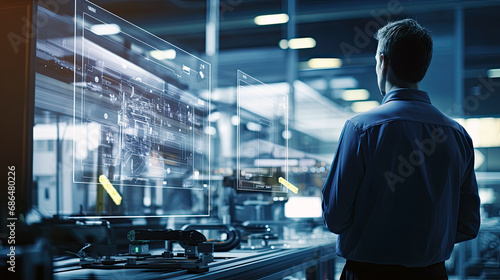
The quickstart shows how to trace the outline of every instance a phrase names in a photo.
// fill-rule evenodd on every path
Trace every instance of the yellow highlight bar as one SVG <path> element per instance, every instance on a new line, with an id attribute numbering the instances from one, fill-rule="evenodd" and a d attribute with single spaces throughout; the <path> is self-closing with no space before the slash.
<path id="1" fill-rule="evenodd" d="M 99 177 L 99 181 L 110 196 L 116 205 L 120 205 L 121 203 L 122 198 L 121 196 L 105 175 L 100 175 Z"/>
<path id="2" fill-rule="evenodd" d="M 280 183 L 286 187 L 294 193 L 297 194 L 299 189 L 290 183 L 288 181 L 281 177 L 279 177 L 279 183 Z"/>

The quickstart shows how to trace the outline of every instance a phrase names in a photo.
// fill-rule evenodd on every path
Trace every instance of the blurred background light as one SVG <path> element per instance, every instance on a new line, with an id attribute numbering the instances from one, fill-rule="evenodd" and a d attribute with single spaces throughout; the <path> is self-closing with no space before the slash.
<path id="1" fill-rule="evenodd" d="M 231 118 L 231 124 L 235 126 L 239 125 L 240 123 L 240 119 L 237 115 L 233 115 Z"/>
<path id="2" fill-rule="evenodd" d="M 292 49 L 306 49 L 313 48 L 316 46 L 316 42 L 314 38 L 309 37 L 306 37 L 302 38 L 294 38 L 289 40 L 283 39 L 279 42 L 279 44 L 280 48 L 285 49 L 289 48 Z"/>
<path id="3" fill-rule="evenodd" d="M 458 122 L 465 128 L 471 137 L 475 148 L 485 147 L 500 147 L 500 118 L 485 117 L 487 118 L 478 118 L 458 119 L 454 119 Z"/>
<path id="4" fill-rule="evenodd" d="M 280 14 L 273 14 L 257 16 L 254 20 L 255 24 L 260 25 L 270 25 L 287 23 L 289 19 L 289 15 L 282 13 Z"/>
<path id="5" fill-rule="evenodd" d="M 487 76 L 490 78 L 500 78 L 500 68 L 498 69 L 489 69 L 487 72 Z"/>
<path id="6" fill-rule="evenodd" d="M 176 58 L 176 52 L 174 49 L 170 49 L 168 50 L 154 50 L 149 52 L 152 57 L 158 60 L 167 60 L 167 59 L 171 60 Z"/>
<path id="7" fill-rule="evenodd" d="M 310 69 L 329 69 L 338 68 L 342 66 L 342 60 L 338 58 L 312 58 L 305 63 L 305 66 Z"/>
<path id="8" fill-rule="evenodd" d="M 367 111 L 376 107 L 380 105 L 381 104 L 377 101 L 360 101 L 356 102 L 353 102 L 351 106 L 352 111 L 358 113 Z"/>
<path id="9" fill-rule="evenodd" d="M 96 24 L 91 26 L 90 30 L 97 35 L 112 35 L 120 33 L 121 29 L 120 28 L 117 24 Z"/>
<path id="10" fill-rule="evenodd" d="M 369 98 L 370 94 L 367 89 L 351 89 L 349 90 L 344 90 L 342 94 L 342 99 L 344 99 L 346 101 L 350 101 L 365 100 Z"/>

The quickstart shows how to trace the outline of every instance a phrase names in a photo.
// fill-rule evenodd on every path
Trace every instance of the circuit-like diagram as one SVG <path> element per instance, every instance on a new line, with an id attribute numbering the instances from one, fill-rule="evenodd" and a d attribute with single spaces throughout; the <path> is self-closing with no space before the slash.
<path id="1" fill-rule="evenodd" d="M 81 160 L 82 178 L 92 178 L 99 174 L 106 174 L 111 181 L 129 185 L 148 185 L 159 181 L 168 188 L 169 177 L 182 179 L 182 187 L 193 187 L 192 181 L 186 179 L 193 175 L 197 166 L 196 159 L 203 156 L 203 149 L 195 147 L 201 143 L 205 105 L 203 101 L 171 85 L 143 72 L 132 71 L 124 64 L 119 68 L 107 60 L 105 56 L 90 45 L 84 49 L 83 76 L 84 80 L 81 101 L 81 117 L 82 127 L 97 127 L 99 132 L 85 134 L 87 143 L 94 143 L 94 149 L 88 148 L 88 156 Z"/>

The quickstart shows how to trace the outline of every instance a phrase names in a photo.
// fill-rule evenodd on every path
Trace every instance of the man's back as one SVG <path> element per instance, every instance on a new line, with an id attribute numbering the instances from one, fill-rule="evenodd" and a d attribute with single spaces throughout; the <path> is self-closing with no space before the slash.
<path id="1" fill-rule="evenodd" d="M 396 264 L 412 267 L 423 267 L 448 259 L 455 243 L 476 237 L 479 224 L 477 188 L 473 167 L 474 162 L 472 141 L 463 128 L 431 105 L 426 93 L 418 90 L 401 89 L 388 93 L 384 99 L 384 104 L 371 111 L 358 115 L 347 121 L 342 134 L 330 174 L 323 190 L 325 221 L 330 230 L 340 234 L 336 251 L 348 260 L 381 264 Z"/>

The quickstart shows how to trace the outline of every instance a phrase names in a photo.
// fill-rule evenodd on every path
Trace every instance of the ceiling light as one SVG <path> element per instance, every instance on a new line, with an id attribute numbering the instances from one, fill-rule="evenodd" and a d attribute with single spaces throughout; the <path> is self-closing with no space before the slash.
<path id="1" fill-rule="evenodd" d="M 488 117 L 486 118 L 471 118 L 463 120 L 456 120 L 463 125 L 472 139 L 474 144 L 474 148 L 500 147 L 500 118 L 494 118 Z"/>
<path id="2" fill-rule="evenodd" d="M 342 94 L 342 99 L 346 101 L 350 101 L 365 100 L 369 98 L 370 94 L 369 94 L 368 90 L 364 89 L 352 89 L 348 90 L 344 90 Z"/>
<path id="3" fill-rule="evenodd" d="M 90 27 L 90 31 L 98 35 L 110 35 L 117 34 L 121 31 L 120 27 L 116 24 L 95 24 Z"/>
<path id="4" fill-rule="evenodd" d="M 238 126 L 240 124 L 240 120 L 239 116 L 235 115 L 234 114 L 231 118 L 231 124 L 235 126 Z"/>
<path id="5" fill-rule="evenodd" d="M 260 124 L 252 122 L 248 122 L 246 126 L 249 131 L 251 131 L 258 132 L 262 130 L 262 126 Z"/>
<path id="6" fill-rule="evenodd" d="M 175 59 L 176 55 L 176 51 L 174 49 L 171 49 L 167 50 L 153 50 L 148 53 L 154 58 L 158 60 L 164 60 L 168 59 L 171 60 Z"/>
<path id="7" fill-rule="evenodd" d="M 339 78 L 334 78 L 330 80 L 330 84 L 329 85 L 331 88 L 338 89 L 354 88 L 358 87 L 358 80 L 353 77 L 337 77 Z"/>
<path id="8" fill-rule="evenodd" d="M 316 46 L 316 42 L 313 38 L 309 37 L 304 37 L 306 38 L 298 38 L 290 39 L 288 42 L 288 47 L 291 49 L 302 49 L 313 48 Z"/>
<path id="9" fill-rule="evenodd" d="M 287 140 L 291 139 L 292 135 L 292 132 L 289 130 L 284 130 L 282 133 L 282 137 Z"/>
<path id="10" fill-rule="evenodd" d="M 274 14 L 257 16 L 254 20 L 255 24 L 260 25 L 267 25 L 280 24 L 287 23 L 290 17 L 286 14 L 282 13 L 280 14 Z"/>
<path id="11" fill-rule="evenodd" d="M 302 49 L 313 48 L 316 46 L 316 42 L 313 38 L 309 37 L 304 37 L 306 38 L 294 38 L 287 41 L 286 39 L 282 39 L 279 43 L 280 48 L 285 49 L 289 48 L 292 49 Z"/>
<path id="12" fill-rule="evenodd" d="M 367 111 L 380 105 L 378 101 L 358 101 L 360 102 L 356 102 L 352 103 L 351 107 L 352 111 L 358 113 Z"/>
<path id="13" fill-rule="evenodd" d="M 490 78 L 500 78 L 500 69 L 491 69 L 487 71 L 487 76 Z"/>
<path id="14" fill-rule="evenodd" d="M 206 126 L 204 129 L 204 133 L 208 135 L 215 135 L 217 131 L 215 127 L 211 126 Z"/>
<path id="15" fill-rule="evenodd" d="M 312 69 L 323 69 L 338 68 L 342 66 L 342 62 L 341 59 L 337 58 L 311 58 L 307 63 L 308 67 Z"/>
<path id="16" fill-rule="evenodd" d="M 281 49 L 287 49 L 288 47 L 288 40 L 284 39 L 282 39 L 281 41 L 280 39 L 279 46 Z"/>
<path id="17" fill-rule="evenodd" d="M 492 188 L 482 188 L 478 189 L 478 194 L 480 198 L 481 204 L 491 204 L 495 202 L 497 196 L 495 190 Z"/>

